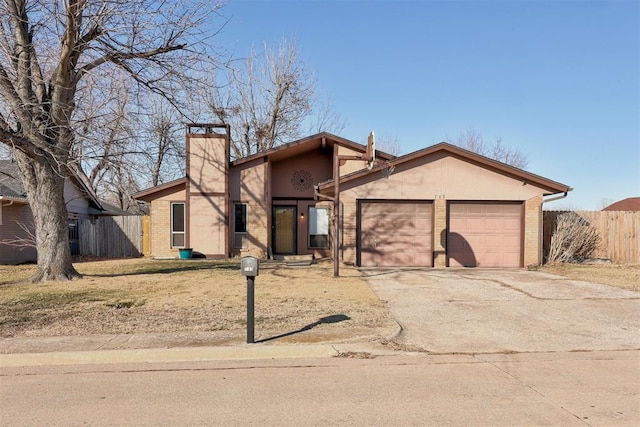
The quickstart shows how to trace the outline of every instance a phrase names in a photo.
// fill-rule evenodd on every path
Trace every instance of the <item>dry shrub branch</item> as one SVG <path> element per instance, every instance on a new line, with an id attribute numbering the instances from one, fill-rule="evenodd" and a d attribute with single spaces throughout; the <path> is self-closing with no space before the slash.
<path id="1" fill-rule="evenodd" d="M 580 261 L 591 257 L 598 247 L 599 241 L 599 235 L 596 229 L 586 220 L 574 212 L 567 212 L 557 217 L 554 232 L 551 239 L 550 248 L 547 262 L 552 263 L 559 263 Z"/>

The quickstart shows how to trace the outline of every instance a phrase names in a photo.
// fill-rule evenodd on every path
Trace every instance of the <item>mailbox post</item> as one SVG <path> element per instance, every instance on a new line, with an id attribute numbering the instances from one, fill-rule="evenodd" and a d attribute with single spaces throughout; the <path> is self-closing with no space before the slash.
<path id="1" fill-rule="evenodd" d="M 259 263 L 257 258 L 250 256 L 246 256 L 241 259 L 241 274 L 247 278 L 247 343 L 255 343 L 254 334 L 255 320 L 254 313 L 255 277 L 259 275 Z"/>

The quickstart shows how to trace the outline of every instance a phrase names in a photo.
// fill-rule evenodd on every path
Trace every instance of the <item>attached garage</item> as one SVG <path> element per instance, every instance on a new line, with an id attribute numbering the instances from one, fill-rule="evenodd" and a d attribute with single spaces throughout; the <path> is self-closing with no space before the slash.
<path id="1" fill-rule="evenodd" d="M 432 219 L 433 205 L 430 201 L 404 201 L 389 200 L 385 201 L 359 201 L 359 258 L 358 265 L 365 267 L 392 266 L 418 266 L 431 267 L 433 262 L 432 257 L 433 223 Z"/>
<path id="2" fill-rule="evenodd" d="M 456 266 L 473 267 L 521 267 L 523 263 L 522 258 L 522 242 L 523 206 L 522 202 L 504 203 L 470 202 L 464 203 L 450 202 L 448 210 L 449 214 L 448 222 L 447 243 L 448 264 L 451 268 Z"/>

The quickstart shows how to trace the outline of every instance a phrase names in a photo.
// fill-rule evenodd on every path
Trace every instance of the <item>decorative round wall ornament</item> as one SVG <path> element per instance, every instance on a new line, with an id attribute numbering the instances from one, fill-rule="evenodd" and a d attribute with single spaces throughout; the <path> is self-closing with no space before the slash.
<path id="1" fill-rule="evenodd" d="M 294 172 L 292 176 L 291 181 L 293 188 L 298 191 L 303 192 L 308 190 L 312 188 L 313 183 L 313 179 L 311 174 L 309 171 L 301 169 Z"/>

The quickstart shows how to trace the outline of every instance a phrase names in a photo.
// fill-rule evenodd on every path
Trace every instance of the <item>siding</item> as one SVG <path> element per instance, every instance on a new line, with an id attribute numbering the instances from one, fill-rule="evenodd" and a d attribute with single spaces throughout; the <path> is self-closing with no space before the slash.
<path id="1" fill-rule="evenodd" d="M 17 264 L 29 262 L 35 262 L 37 259 L 37 253 L 34 247 L 19 247 L 6 244 L 10 240 L 14 240 L 18 238 L 27 239 L 31 237 L 19 225 L 24 224 L 33 230 L 33 220 L 31 211 L 28 205 L 24 204 L 14 204 L 14 205 L 2 207 L 2 223 L 0 226 L 0 264 Z"/>

